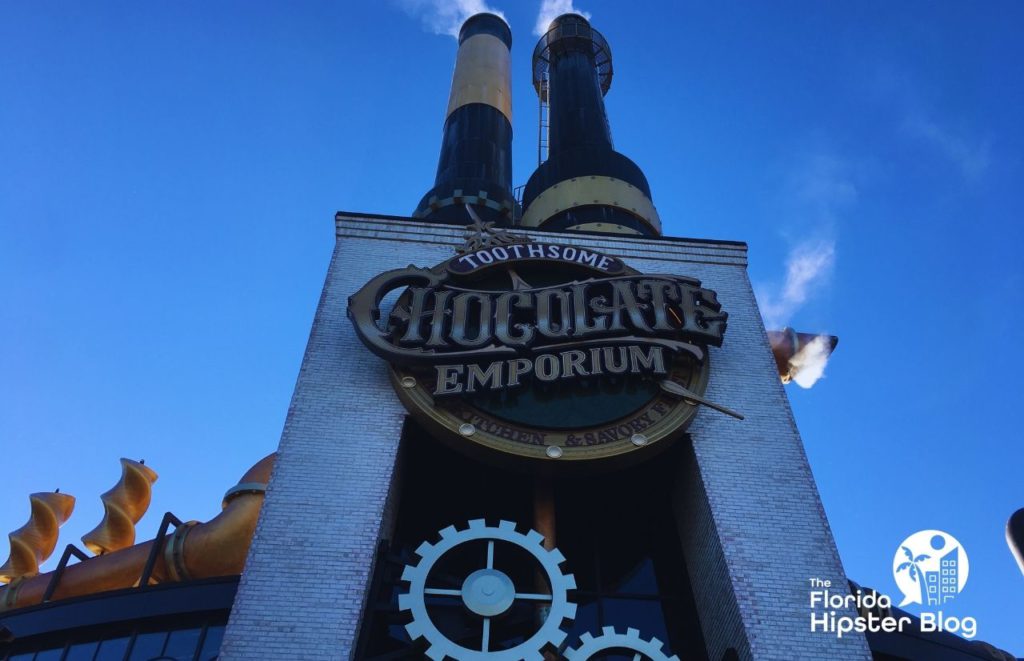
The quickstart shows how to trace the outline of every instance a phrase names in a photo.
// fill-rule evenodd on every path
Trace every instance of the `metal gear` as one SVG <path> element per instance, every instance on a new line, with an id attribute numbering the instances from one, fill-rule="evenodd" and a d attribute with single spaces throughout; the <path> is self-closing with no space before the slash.
<path id="1" fill-rule="evenodd" d="M 459 531 L 452 525 L 440 531 L 440 541 L 435 544 L 424 542 L 415 550 L 421 561 L 416 566 L 406 565 L 401 578 L 409 583 L 409 592 L 399 595 L 399 610 L 411 612 L 412 621 L 404 627 L 413 641 L 423 637 L 430 644 L 425 655 L 436 661 L 449 657 L 461 661 L 542 661 L 544 645 L 560 646 L 567 634 L 560 628 L 564 619 L 575 619 L 577 606 L 569 601 L 569 591 L 577 588 L 573 574 L 563 574 L 559 566 L 566 559 L 558 549 L 547 550 L 543 546 L 544 536 L 532 530 L 525 534 L 517 532 L 513 522 L 501 520 L 497 527 L 487 526 L 484 520 L 469 520 L 468 529 Z M 472 649 L 461 646 L 447 638 L 438 630 L 427 613 L 425 600 L 427 596 L 461 597 L 466 607 L 483 618 L 482 649 Z M 549 610 L 540 628 L 524 642 L 507 650 L 489 650 L 490 619 L 507 611 L 515 600 L 529 600 L 549 604 Z M 517 592 L 508 576 L 493 567 L 494 541 L 512 543 L 528 551 L 541 566 L 551 587 L 551 595 Z M 467 575 L 460 590 L 427 587 L 427 578 L 433 566 L 443 555 L 459 545 L 473 541 L 488 541 L 486 567 Z"/>
<path id="2" fill-rule="evenodd" d="M 654 636 L 649 641 L 641 638 L 638 630 L 629 627 L 625 633 L 617 633 L 613 627 L 604 627 L 601 635 L 595 637 L 588 633 L 580 635 L 580 646 L 574 649 L 567 649 L 564 653 L 564 657 L 569 661 L 584 661 L 592 658 L 599 653 L 611 650 L 625 650 L 635 652 L 634 661 L 645 658 L 655 661 L 679 661 L 679 657 L 673 655 L 669 656 L 662 651 L 663 643 Z"/>

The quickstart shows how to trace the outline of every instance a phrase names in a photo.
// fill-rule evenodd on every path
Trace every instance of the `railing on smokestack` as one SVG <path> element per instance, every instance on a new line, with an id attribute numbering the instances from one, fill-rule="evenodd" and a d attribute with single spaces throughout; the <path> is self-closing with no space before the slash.
<path id="1" fill-rule="evenodd" d="M 610 88 L 613 73 L 611 49 L 606 39 L 596 30 L 592 28 L 587 24 L 563 22 L 552 28 L 541 37 L 535 48 L 533 56 L 533 82 L 539 96 L 541 95 L 541 85 L 544 84 L 544 95 L 546 104 L 546 94 L 547 74 L 550 64 L 550 49 L 552 42 L 562 38 L 581 37 L 593 43 L 593 54 L 602 93 L 606 94 Z"/>
<path id="2" fill-rule="evenodd" d="M 525 184 L 522 184 L 515 187 L 513 191 L 513 195 L 515 200 L 517 204 L 522 204 L 523 192 L 525 188 Z"/>
<path id="3" fill-rule="evenodd" d="M 543 71 L 538 90 L 539 110 L 538 145 L 538 167 L 548 158 L 549 142 L 550 114 L 550 107 L 548 98 L 549 80 L 547 71 Z M 521 196 L 519 200 L 521 203 Z"/>

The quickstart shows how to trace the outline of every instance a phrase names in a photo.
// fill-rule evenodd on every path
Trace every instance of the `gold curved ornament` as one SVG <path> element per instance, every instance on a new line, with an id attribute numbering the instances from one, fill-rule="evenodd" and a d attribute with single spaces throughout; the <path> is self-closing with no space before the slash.
<path id="1" fill-rule="evenodd" d="M 18 578 L 35 576 L 39 571 L 39 567 L 53 552 L 56 546 L 60 526 L 67 521 L 74 509 L 75 497 L 68 494 L 42 492 L 30 494 L 31 512 L 30 519 L 24 526 L 9 534 L 10 554 L 7 560 L 0 568 L 0 583 L 9 583 Z"/>
<path id="2" fill-rule="evenodd" d="M 100 555 L 132 546 L 135 541 L 135 525 L 142 517 L 150 505 L 152 494 L 152 485 L 158 478 L 157 473 L 140 462 L 121 458 L 122 474 L 118 484 L 100 496 L 104 506 L 104 517 L 98 526 L 81 538 L 85 546 L 94 554 Z"/>
<path id="3" fill-rule="evenodd" d="M 277 455 L 272 453 L 251 467 L 235 487 L 231 488 L 225 496 L 222 512 L 206 523 L 186 522 L 160 543 L 164 546 L 152 567 L 151 584 L 192 580 L 238 574 L 242 571 L 264 498 L 264 492 Z M 67 566 L 61 575 L 49 600 L 56 601 L 72 597 L 137 586 L 141 572 L 152 554 L 155 540 L 151 540 Z M 53 572 L 16 579 L 9 585 L 0 587 L 0 612 L 31 606 L 40 603 L 53 578 Z"/>

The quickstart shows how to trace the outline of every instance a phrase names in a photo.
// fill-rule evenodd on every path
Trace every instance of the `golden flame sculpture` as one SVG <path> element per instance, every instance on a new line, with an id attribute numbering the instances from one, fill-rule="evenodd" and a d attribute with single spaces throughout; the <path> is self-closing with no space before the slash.
<path id="1" fill-rule="evenodd" d="M 121 458 L 122 475 L 118 483 L 100 497 L 104 506 L 104 517 L 98 526 L 83 536 L 82 541 L 87 548 L 96 555 L 100 555 L 132 546 L 135 541 L 135 525 L 142 517 L 150 505 L 152 493 L 152 485 L 158 478 L 157 473 L 140 462 Z"/>
<path id="2" fill-rule="evenodd" d="M 31 512 L 30 519 L 24 526 L 9 534 L 10 546 L 10 556 L 0 568 L 0 583 L 8 583 L 17 578 L 35 576 L 39 571 L 39 565 L 53 553 L 58 539 L 58 529 L 72 514 L 75 503 L 75 497 L 68 494 L 42 492 L 30 494 Z"/>

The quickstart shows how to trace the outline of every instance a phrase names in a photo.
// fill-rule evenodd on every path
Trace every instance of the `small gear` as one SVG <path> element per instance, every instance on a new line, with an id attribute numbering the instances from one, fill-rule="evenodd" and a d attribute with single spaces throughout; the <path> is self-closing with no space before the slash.
<path id="1" fill-rule="evenodd" d="M 436 661 L 449 657 L 461 661 L 541 661 L 545 645 L 560 646 L 567 634 L 561 627 L 563 620 L 573 620 L 576 614 L 576 604 L 570 602 L 568 592 L 577 588 L 573 574 L 563 574 L 559 566 L 566 558 L 556 549 L 548 550 L 543 547 L 544 536 L 532 530 L 525 534 L 517 532 L 513 521 L 500 521 L 497 527 L 489 526 L 482 520 L 471 520 L 466 530 L 458 530 L 452 525 L 440 531 L 440 541 L 435 544 L 424 542 L 415 550 L 421 561 L 416 565 L 406 565 L 401 578 L 409 583 L 409 592 L 399 595 L 399 610 L 411 612 L 412 620 L 405 628 L 412 640 L 423 638 L 430 644 L 425 655 Z M 461 597 L 467 609 L 483 618 L 482 649 L 472 649 L 460 646 L 443 635 L 432 622 L 427 612 L 425 600 L 427 596 Z M 547 614 L 539 629 L 524 642 L 506 650 L 489 650 L 490 619 L 507 611 L 515 600 L 529 600 L 548 605 Z M 486 567 L 473 572 L 466 577 L 460 590 L 427 587 L 427 579 L 433 566 L 443 555 L 459 545 L 473 541 L 488 541 Z M 551 594 L 517 592 L 510 578 L 493 567 L 494 541 L 514 544 L 529 552 L 541 566 L 551 588 Z"/>
<path id="2" fill-rule="evenodd" d="M 665 654 L 662 650 L 663 643 L 654 636 L 649 641 L 641 638 L 638 630 L 629 627 L 625 633 L 617 633 L 613 627 L 604 627 L 601 635 L 595 637 L 588 633 L 580 635 L 580 646 L 575 649 L 567 649 L 564 653 L 564 657 L 569 661 L 584 661 L 592 658 L 599 653 L 614 650 L 625 650 L 637 653 L 636 659 L 644 657 L 653 661 L 679 661 L 679 657 Z"/>

